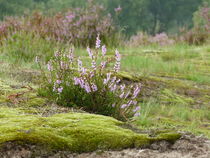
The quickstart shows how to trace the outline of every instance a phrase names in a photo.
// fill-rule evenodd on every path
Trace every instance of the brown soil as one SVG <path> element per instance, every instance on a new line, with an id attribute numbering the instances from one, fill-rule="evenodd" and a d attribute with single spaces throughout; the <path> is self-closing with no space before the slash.
<path id="1" fill-rule="evenodd" d="M 120 151 L 97 151 L 90 153 L 75 154 L 65 151 L 52 151 L 50 152 L 41 147 L 34 145 L 30 145 L 26 144 L 22 145 L 13 142 L 9 142 L 3 145 L 3 146 L 0 150 L 0 158 L 210 158 L 210 140 L 203 137 L 199 137 L 189 134 L 184 133 L 182 137 L 173 144 L 171 144 L 165 141 L 156 142 L 146 149 L 127 149 Z"/>

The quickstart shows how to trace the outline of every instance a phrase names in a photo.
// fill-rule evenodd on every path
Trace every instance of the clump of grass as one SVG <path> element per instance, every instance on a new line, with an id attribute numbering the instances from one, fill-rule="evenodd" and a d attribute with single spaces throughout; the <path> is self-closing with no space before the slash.
<path id="1" fill-rule="evenodd" d="M 7 39 L 3 40 L 1 44 L 0 51 L 7 56 L 13 59 L 10 61 L 13 61 L 17 63 L 26 62 L 30 62 L 34 61 L 35 56 L 39 56 L 43 58 L 44 58 L 47 62 L 52 55 L 53 55 L 54 51 L 60 47 L 61 48 L 66 46 L 64 44 L 60 44 L 55 41 L 51 40 L 51 41 L 43 39 L 38 34 L 23 32 L 25 31 L 16 31 L 18 32 L 8 35 Z"/>
<path id="2" fill-rule="evenodd" d="M 209 63 L 208 47 L 204 46 L 201 47 L 191 46 L 184 44 L 178 44 L 173 46 L 167 47 L 162 47 L 151 45 L 152 46 L 132 47 L 120 50 L 123 54 L 122 66 L 122 70 L 131 71 L 139 74 L 148 76 L 152 75 L 159 76 L 163 76 L 173 78 L 184 79 L 193 81 L 202 84 L 209 83 L 210 79 L 207 72 Z"/>

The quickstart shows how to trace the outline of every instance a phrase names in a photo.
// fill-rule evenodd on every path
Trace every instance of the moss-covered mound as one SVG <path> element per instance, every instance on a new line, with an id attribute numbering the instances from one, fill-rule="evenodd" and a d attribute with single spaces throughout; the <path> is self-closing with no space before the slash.
<path id="1" fill-rule="evenodd" d="M 156 137 L 149 137 L 146 135 L 138 134 L 128 129 L 122 128 L 121 126 L 123 123 L 114 119 L 110 117 L 84 113 L 75 113 L 57 114 L 50 117 L 43 117 L 35 115 L 24 114 L 24 112 L 19 109 L 10 108 L 4 107 L 0 107 L 0 144 L 13 141 L 23 143 L 27 143 L 39 145 L 43 146 L 47 149 L 62 150 L 68 150 L 74 152 L 84 152 L 93 151 L 99 149 L 107 150 L 108 149 L 119 149 L 133 147 L 140 147 L 151 144 L 152 142 L 162 140 L 174 141 L 180 137 L 180 135 L 176 133 L 167 133 L 161 134 Z"/>

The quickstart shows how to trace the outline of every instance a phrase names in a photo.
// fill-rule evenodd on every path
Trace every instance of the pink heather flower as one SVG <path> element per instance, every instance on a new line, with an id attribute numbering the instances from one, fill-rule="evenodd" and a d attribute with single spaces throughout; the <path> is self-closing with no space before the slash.
<path id="1" fill-rule="evenodd" d="M 137 101 L 133 101 L 133 105 L 137 105 Z"/>
<path id="2" fill-rule="evenodd" d="M 135 113 L 139 111 L 140 111 L 140 106 L 138 106 L 132 111 Z"/>
<path id="3" fill-rule="evenodd" d="M 104 44 L 102 47 L 102 55 L 105 56 L 107 51 L 106 46 Z"/>
<path id="4" fill-rule="evenodd" d="M 53 91 L 54 93 L 56 90 L 56 84 L 54 82 Z"/>
<path id="5" fill-rule="evenodd" d="M 134 102 L 131 100 L 127 102 L 128 106 L 129 106 Z"/>
<path id="6" fill-rule="evenodd" d="M 129 96 L 130 92 L 129 90 L 125 96 L 123 97 L 126 98 Z"/>
<path id="7" fill-rule="evenodd" d="M 91 87 L 94 92 L 98 90 L 97 86 L 94 84 L 92 84 Z"/>
<path id="8" fill-rule="evenodd" d="M 111 82 L 114 83 L 116 80 L 116 76 L 113 77 Z"/>
<path id="9" fill-rule="evenodd" d="M 51 62 L 48 62 L 47 67 L 49 71 L 52 71 L 53 69 Z"/>
<path id="10" fill-rule="evenodd" d="M 91 62 L 92 66 L 92 67 L 95 71 L 96 67 L 96 63 L 95 60 L 92 60 L 92 64 Z"/>
<path id="11" fill-rule="evenodd" d="M 135 99 L 138 95 L 140 91 L 140 87 L 138 86 L 136 86 L 136 87 L 133 94 L 132 99 Z"/>
<path id="12" fill-rule="evenodd" d="M 116 13 L 117 12 L 120 12 L 122 9 L 120 5 L 118 7 L 114 9 Z"/>
<path id="13" fill-rule="evenodd" d="M 90 58 L 93 59 L 93 54 L 90 48 L 88 47 L 87 46 L 87 51 L 89 55 Z"/>
<path id="14" fill-rule="evenodd" d="M 103 70 L 106 66 L 106 61 L 102 61 L 104 62 L 101 62 L 101 67 Z"/>
<path id="15" fill-rule="evenodd" d="M 90 74 L 90 78 L 93 78 L 94 76 L 94 71 L 91 71 Z"/>
<path id="16" fill-rule="evenodd" d="M 73 61 L 74 56 L 73 53 L 73 47 L 72 49 L 71 47 L 70 52 L 67 56 L 69 59 L 70 63 L 74 62 Z"/>
<path id="17" fill-rule="evenodd" d="M 78 61 L 78 70 L 81 71 L 82 69 L 82 65 L 83 67 L 82 62 L 79 58 Z"/>
<path id="18" fill-rule="evenodd" d="M 115 57 L 117 61 L 120 61 L 121 60 L 121 56 L 118 50 L 116 50 L 115 53 Z"/>
<path id="19" fill-rule="evenodd" d="M 67 22 L 71 22 L 75 17 L 75 14 L 73 13 L 67 13 L 69 14 L 65 16 L 67 17 L 64 17 L 69 21 Z"/>
<path id="20" fill-rule="evenodd" d="M 123 109 L 124 109 L 129 105 L 125 104 L 124 104 L 120 107 Z"/>
<path id="21" fill-rule="evenodd" d="M 125 87 L 125 84 L 121 85 L 120 86 L 121 91 L 124 91 Z"/>
<path id="22" fill-rule="evenodd" d="M 121 80 L 119 79 L 115 82 L 118 84 Z"/>
<path id="23" fill-rule="evenodd" d="M 38 63 L 39 61 L 39 57 L 37 55 L 35 58 L 35 62 Z"/>
<path id="24" fill-rule="evenodd" d="M 84 88 L 85 84 L 85 82 L 81 77 L 79 80 L 79 84 L 81 88 Z"/>
<path id="25" fill-rule="evenodd" d="M 107 77 L 108 78 L 104 79 L 104 83 L 105 85 L 109 82 L 111 75 L 111 73 L 107 73 Z"/>
<path id="26" fill-rule="evenodd" d="M 62 69 L 66 69 L 67 67 L 67 65 L 62 61 L 60 61 L 61 70 Z"/>
<path id="27" fill-rule="evenodd" d="M 124 92 L 118 97 L 123 98 L 124 96 Z"/>
<path id="28" fill-rule="evenodd" d="M 103 85 L 104 84 L 105 86 L 108 82 L 107 79 L 104 79 Z"/>
<path id="29" fill-rule="evenodd" d="M 82 70 L 82 75 L 85 75 L 86 74 L 86 70 L 83 66 L 82 68 L 81 72 Z"/>
<path id="30" fill-rule="evenodd" d="M 61 87 L 57 89 L 58 91 L 58 93 L 62 93 L 63 89 L 63 87 Z"/>
<path id="31" fill-rule="evenodd" d="M 60 56 L 59 55 L 59 52 L 57 50 L 54 55 L 56 57 Z"/>
<path id="32" fill-rule="evenodd" d="M 76 77 L 72 78 L 74 79 L 74 83 L 75 85 L 79 85 L 80 81 L 80 79 Z"/>
<path id="33" fill-rule="evenodd" d="M 112 105 L 113 109 L 116 105 L 116 103 L 113 103 Z"/>
<path id="34" fill-rule="evenodd" d="M 114 71 L 117 72 L 120 70 L 120 64 L 121 56 L 118 50 L 115 51 L 115 56 L 116 62 L 114 66 Z"/>
<path id="35" fill-rule="evenodd" d="M 90 87 L 88 83 L 87 82 L 84 86 L 84 90 L 85 89 L 87 93 L 90 93 L 91 91 Z"/>
<path id="36" fill-rule="evenodd" d="M 97 49 L 100 48 L 101 40 L 100 39 L 100 35 L 98 34 L 96 41 L 96 47 Z"/>
<path id="37" fill-rule="evenodd" d="M 139 117 L 140 116 L 140 112 L 138 112 L 134 114 L 134 117 Z"/>
<path id="38" fill-rule="evenodd" d="M 107 79 L 109 82 L 111 75 L 111 73 L 107 73 Z"/>
<path id="39" fill-rule="evenodd" d="M 57 84 L 61 84 L 62 81 L 61 80 L 57 80 L 56 82 Z"/>
<path id="40" fill-rule="evenodd" d="M 115 91 L 117 87 L 115 83 L 112 87 L 111 85 L 110 91 L 113 92 Z"/>

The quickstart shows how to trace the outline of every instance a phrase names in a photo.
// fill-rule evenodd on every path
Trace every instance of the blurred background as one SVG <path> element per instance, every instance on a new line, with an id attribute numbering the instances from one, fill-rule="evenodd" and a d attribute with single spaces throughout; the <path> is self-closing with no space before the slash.
<path id="1" fill-rule="evenodd" d="M 196 22 L 196 14 L 201 7 L 210 3 L 210 0 L 94 0 L 94 4 L 103 5 L 106 14 L 110 13 L 116 25 L 118 25 L 120 30 L 128 36 L 134 35 L 139 31 L 146 32 L 153 35 L 157 33 L 164 32 L 171 34 L 179 33 L 180 29 L 182 28 L 188 29 L 193 27 Z M 72 8 L 87 8 L 89 0 L 23 0 L 0 0 L 0 19 L 3 20 L 7 16 L 19 16 L 31 14 L 38 11 L 42 12 L 45 15 L 54 15 L 59 12 L 64 12 Z"/>

